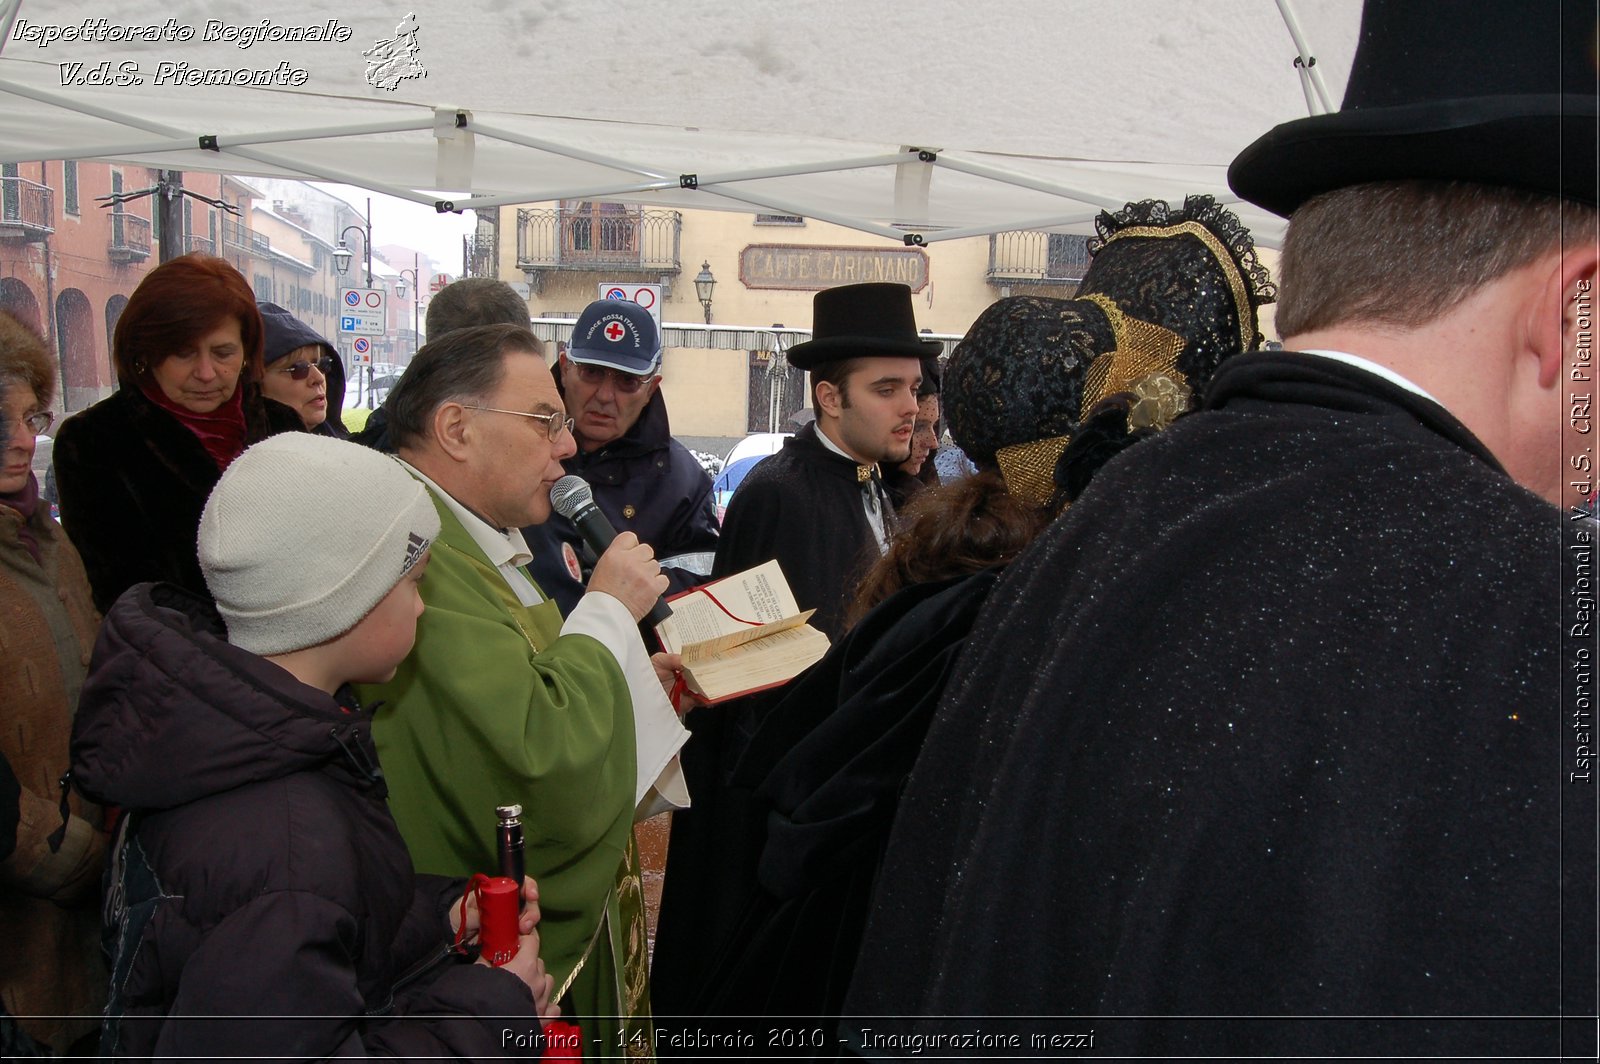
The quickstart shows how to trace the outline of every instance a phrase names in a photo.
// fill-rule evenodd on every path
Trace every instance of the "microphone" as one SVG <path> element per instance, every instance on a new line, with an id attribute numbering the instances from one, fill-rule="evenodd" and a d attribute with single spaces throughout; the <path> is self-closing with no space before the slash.
<path id="1" fill-rule="evenodd" d="M 561 478 L 553 485 L 550 495 L 553 508 L 573 523 L 584 540 L 598 557 L 611 545 L 617 534 L 610 522 L 595 502 L 591 486 L 579 476 L 569 474 Z M 659 597 L 643 620 L 652 627 L 661 623 L 672 615 L 672 609 Z"/>

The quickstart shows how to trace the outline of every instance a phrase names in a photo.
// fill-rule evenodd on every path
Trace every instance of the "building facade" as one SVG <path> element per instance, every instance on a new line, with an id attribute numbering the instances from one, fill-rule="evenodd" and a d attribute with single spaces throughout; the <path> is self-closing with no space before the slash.
<path id="1" fill-rule="evenodd" d="M 57 161 L 0 165 L 0 305 L 48 338 L 61 366 L 57 409 L 70 414 L 113 392 L 117 382 L 110 355 L 116 322 L 134 289 L 159 260 L 160 220 L 154 194 L 161 172 L 143 166 Z M 348 226 L 366 227 L 362 214 L 344 200 L 303 182 L 190 172 L 180 175 L 184 192 L 178 203 L 179 250 L 221 256 L 242 273 L 260 300 L 276 302 L 337 344 L 339 336 L 339 289 L 365 282 L 362 237 L 355 236 L 353 262 L 341 274 L 334 251 Z M 399 298 L 394 286 L 402 274 L 374 254 L 373 283 L 389 294 L 386 335 L 374 338 L 374 362 L 404 364 L 418 342 L 413 330 L 413 292 Z M 410 248 L 392 248 L 410 269 L 415 254 Z M 421 258 L 424 287 L 435 277 L 430 264 Z"/>

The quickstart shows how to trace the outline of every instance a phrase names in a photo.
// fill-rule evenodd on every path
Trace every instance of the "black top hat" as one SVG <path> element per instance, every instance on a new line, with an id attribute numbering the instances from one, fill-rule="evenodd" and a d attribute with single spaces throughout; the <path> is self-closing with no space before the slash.
<path id="1" fill-rule="evenodd" d="M 818 292 L 814 298 L 813 339 L 793 346 L 787 353 L 788 361 L 798 368 L 809 369 L 821 363 L 848 358 L 878 356 L 923 358 L 943 352 L 941 342 L 920 340 L 914 319 L 910 288 L 903 283 L 864 283 L 836 287 Z"/>
<path id="2" fill-rule="evenodd" d="M 1434 0 L 1367 0 L 1349 82 L 1341 111 L 1280 124 L 1245 149 L 1228 168 L 1229 186 L 1244 199 L 1285 217 L 1317 194 L 1366 182 L 1415 179 L 1467 181 L 1539 192 L 1590 204 L 1596 204 L 1596 28 L 1594 4 L 1562 0 L 1474 0 L 1439 6 Z"/>

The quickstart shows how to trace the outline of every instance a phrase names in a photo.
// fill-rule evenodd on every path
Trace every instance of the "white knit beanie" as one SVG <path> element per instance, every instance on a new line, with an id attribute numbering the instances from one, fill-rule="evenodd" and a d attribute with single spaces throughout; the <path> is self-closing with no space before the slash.
<path id="1" fill-rule="evenodd" d="M 351 629 L 377 605 L 419 559 L 439 532 L 440 521 L 426 488 L 391 457 L 356 444 L 306 432 L 285 432 L 251 446 L 230 464 L 209 496 L 199 527 L 198 554 L 203 574 L 234 645 L 260 655 L 277 654 L 318 645 Z"/>

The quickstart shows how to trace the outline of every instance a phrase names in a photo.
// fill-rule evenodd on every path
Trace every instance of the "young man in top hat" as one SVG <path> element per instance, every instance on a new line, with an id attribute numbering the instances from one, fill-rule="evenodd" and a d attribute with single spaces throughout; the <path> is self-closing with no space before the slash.
<path id="1" fill-rule="evenodd" d="M 865 283 L 824 290 L 814 298 L 813 338 L 788 350 L 790 364 L 810 372 L 815 420 L 787 441 L 779 453 L 757 465 L 739 486 L 726 512 L 713 576 L 728 575 L 777 558 L 801 608 L 818 610 L 810 623 L 832 637 L 839 635 L 852 581 L 883 548 L 892 529 L 892 507 L 882 483 L 883 470 L 909 458 L 925 358 L 937 356 L 943 345 L 922 339 L 916 331 L 909 288 L 903 284 Z"/>
<path id="2" fill-rule="evenodd" d="M 1595 4 L 1479 1 L 1452 6 L 1448 22 L 1420 0 L 1369 0 L 1343 111 L 1282 124 L 1244 151 L 1229 173 L 1241 197 L 1292 217 L 1281 260 L 1278 326 L 1289 350 L 1239 356 L 1219 370 L 1200 412 L 1118 458 L 1005 575 L 978 621 L 901 805 L 846 1015 L 1073 1015 L 1058 1031 L 1029 1020 L 1031 1035 L 1096 1028 L 1095 1050 L 1133 1055 L 1595 1056 L 1594 524 L 1570 511 L 1594 475 L 1593 433 L 1562 433 L 1584 417 L 1594 388 L 1592 312 L 1597 270 Z M 938 1020 L 872 1026 L 932 1034 Z"/>
<path id="3" fill-rule="evenodd" d="M 662 345 L 654 319 L 644 308 L 630 301 L 597 300 L 588 305 L 576 320 L 572 340 L 557 358 L 556 379 L 574 428 L 578 451 L 562 461 L 567 473 L 579 475 L 593 487 L 595 501 L 617 531 L 631 531 L 653 548 L 669 582 L 669 594 L 704 582 L 711 570 L 719 535 L 710 478 L 693 454 L 671 436 L 665 402 L 660 390 Z M 534 551 L 533 575 L 565 609 L 583 595 L 582 577 L 595 563 L 574 526 L 565 518 L 554 514 L 547 524 L 523 532 Z M 535 538 L 549 544 L 549 550 L 534 546 Z"/>
<path id="4" fill-rule="evenodd" d="M 726 513 L 713 576 L 723 576 L 777 559 L 801 609 L 817 609 L 810 623 L 834 638 L 839 635 L 853 580 L 883 548 L 894 521 L 879 465 L 905 461 L 910 451 L 923 358 L 937 354 L 942 345 L 919 338 L 907 285 L 870 283 L 824 290 L 814 297 L 813 339 L 789 350 L 790 363 L 811 372 L 814 419 L 748 475 L 738 489 Z M 735 861 L 727 851 L 729 840 L 750 840 L 749 817 L 762 814 L 744 795 L 727 790 L 726 780 L 756 723 L 778 695 L 774 692 L 692 711 L 685 717 L 692 736 L 683 753 L 683 769 L 695 802 L 693 811 L 675 815 L 652 972 L 653 993 L 661 995 L 660 1012 L 692 1015 L 711 988 L 712 966 L 741 911 L 746 885 L 725 873 Z"/>

